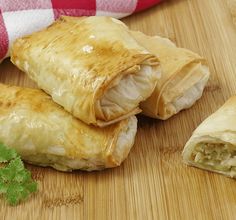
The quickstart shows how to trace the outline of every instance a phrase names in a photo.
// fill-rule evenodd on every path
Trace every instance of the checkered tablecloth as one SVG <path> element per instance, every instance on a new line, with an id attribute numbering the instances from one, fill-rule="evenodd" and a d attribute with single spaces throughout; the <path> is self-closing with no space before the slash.
<path id="1" fill-rule="evenodd" d="M 100 15 L 111 16 L 117 18 L 121 18 L 152 6 L 162 1 L 160 0 L 0 0 L 0 61 L 9 55 L 9 49 L 12 43 L 15 39 L 24 35 L 29 34 L 42 28 L 47 26 L 60 16 L 62 15 L 77 16 L 87 16 Z"/>

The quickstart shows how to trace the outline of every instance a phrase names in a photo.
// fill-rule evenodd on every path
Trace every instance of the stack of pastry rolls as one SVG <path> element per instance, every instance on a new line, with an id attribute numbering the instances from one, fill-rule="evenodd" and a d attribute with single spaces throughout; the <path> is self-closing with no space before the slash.
<path id="1" fill-rule="evenodd" d="M 0 128 L 4 128 L 4 132 L 0 132 L 0 140 L 5 144 L 16 149 L 25 161 L 43 166 L 50 166 L 58 170 L 67 171 L 76 169 L 95 170 L 118 166 L 127 156 L 134 143 L 137 126 L 136 114 L 141 112 L 153 118 L 167 119 L 181 110 L 190 107 L 201 96 L 209 75 L 204 59 L 196 54 L 185 49 L 178 48 L 167 39 L 147 36 L 139 32 L 133 32 L 120 21 L 109 17 L 62 17 L 45 29 L 16 40 L 11 50 L 11 61 L 34 81 L 35 81 L 40 89 L 31 89 L 0 85 Z"/>

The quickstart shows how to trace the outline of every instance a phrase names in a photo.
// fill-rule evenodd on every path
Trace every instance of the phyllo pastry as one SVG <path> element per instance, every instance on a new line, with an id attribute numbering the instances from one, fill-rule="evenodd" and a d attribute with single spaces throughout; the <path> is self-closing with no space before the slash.
<path id="1" fill-rule="evenodd" d="M 186 144 L 183 152 L 183 156 L 184 162 L 188 164 L 196 167 L 223 174 L 232 177 L 236 178 L 236 96 L 229 99 L 222 107 L 200 124 L 200 125 L 194 132 L 191 138 Z"/>
<path id="2" fill-rule="evenodd" d="M 127 156 L 134 142 L 137 126 L 137 121 L 135 116 L 130 117 L 112 125 L 102 128 L 87 125 L 74 117 L 59 105 L 52 101 L 51 97 L 41 90 L 37 89 L 22 88 L 0 84 L 0 141 L 4 144 L 16 150 L 24 160 L 30 163 L 42 166 L 50 166 L 58 170 L 64 171 L 68 171 L 76 169 L 80 169 L 90 171 L 119 166 Z"/>
<path id="3" fill-rule="evenodd" d="M 158 77 L 160 77 L 159 63 L 158 58 L 137 43 L 130 34 L 127 27 L 121 21 L 108 17 L 95 17 L 62 17 L 46 29 L 16 40 L 12 48 L 11 55 L 12 62 L 22 70 L 27 73 L 29 77 L 35 81 L 39 87 L 51 95 L 53 100 L 62 106 L 76 117 L 88 124 L 103 126 L 110 124 L 140 112 L 138 108 L 139 103 L 149 97 L 155 88 Z"/>
<path id="4" fill-rule="evenodd" d="M 140 32 L 131 32 L 134 38 L 143 46 L 152 53 L 156 55 L 160 61 L 162 72 L 161 79 L 157 81 L 157 84 L 155 89 L 151 96 L 145 101 L 140 104 L 144 114 L 151 117 L 165 120 L 182 110 L 191 107 L 202 95 L 203 90 L 209 78 L 209 71 L 204 59 L 189 50 L 181 48 L 177 48 L 169 39 L 163 38 L 157 36 L 153 37 L 148 36 Z"/>

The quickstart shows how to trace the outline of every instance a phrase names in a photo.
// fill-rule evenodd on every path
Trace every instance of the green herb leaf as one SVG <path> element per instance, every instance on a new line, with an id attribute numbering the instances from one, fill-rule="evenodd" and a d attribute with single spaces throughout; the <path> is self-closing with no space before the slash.
<path id="1" fill-rule="evenodd" d="M 0 194 L 2 194 L 6 193 L 8 188 L 6 184 L 4 183 L 0 183 Z"/>
<path id="2" fill-rule="evenodd" d="M 16 173 L 21 171 L 24 170 L 24 165 L 20 158 L 21 157 L 16 157 L 15 159 L 11 160 L 7 167 L 11 170 L 12 173 L 16 174 Z"/>
<path id="3" fill-rule="evenodd" d="M 10 160 L 15 158 L 17 155 L 16 151 L 13 149 L 8 148 L 4 145 L 1 142 L 0 145 L 0 163 L 5 162 L 11 161 Z"/>
<path id="4" fill-rule="evenodd" d="M 9 162 L 5 167 L 1 168 L 0 169 L 0 194 L 2 194 L 10 205 L 16 205 L 21 201 L 27 199 L 30 194 L 37 191 L 37 183 L 32 180 L 30 172 L 24 168 L 24 165 L 20 158 L 17 154 L 15 150 L 10 149 L 5 146 L 1 144 L 0 145 L 0 162 Z"/>

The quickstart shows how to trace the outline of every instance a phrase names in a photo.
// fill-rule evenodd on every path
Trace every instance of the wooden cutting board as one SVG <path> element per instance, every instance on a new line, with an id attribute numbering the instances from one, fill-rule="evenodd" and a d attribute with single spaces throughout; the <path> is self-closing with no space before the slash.
<path id="1" fill-rule="evenodd" d="M 236 181 L 220 175 L 185 166 L 182 162 L 181 153 L 184 145 L 197 125 L 220 106 L 227 98 L 236 93 L 236 28 L 233 24 L 226 0 L 170 0 L 162 4 L 144 12 L 123 19 L 132 29 L 139 30 L 151 35 L 159 34 L 170 38 L 179 46 L 188 48 L 202 55 L 207 58 L 212 75 L 202 98 L 190 109 L 182 112 L 167 121 L 162 121 L 139 117 L 139 126 L 135 144 L 128 158 L 120 167 L 99 172 L 84 172 L 62 173 L 49 168 L 43 168 L 27 165 L 39 183 L 39 192 L 33 196 L 26 202 L 16 207 L 9 207 L 0 199 L 0 219 L 35 219 L 115 219 L 196 219 L 236 219 Z M 34 83 L 30 80 L 7 60 L 0 65 L 0 82 L 17 85 L 35 87 Z"/>

